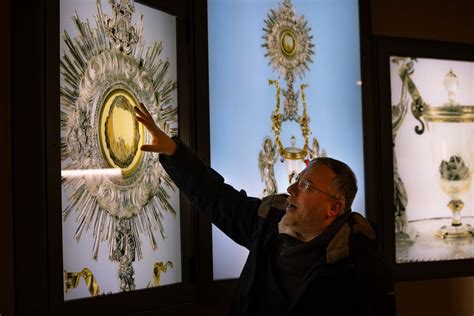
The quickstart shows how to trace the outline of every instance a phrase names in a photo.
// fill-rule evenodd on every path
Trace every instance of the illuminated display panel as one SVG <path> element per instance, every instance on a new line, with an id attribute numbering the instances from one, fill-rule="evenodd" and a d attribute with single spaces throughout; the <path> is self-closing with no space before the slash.
<path id="1" fill-rule="evenodd" d="M 397 263 L 439 261 L 474 258 L 474 250 L 472 239 L 474 220 L 474 189 L 472 185 L 472 171 L 474 159 L 474 62 L 408 57 L 390 56 L 390 74 L 394 152 L 395 224 L 396 248 L 396 259 Z M 417 113 L 417 104 L 421 105 L 423 109 Z"/>
<path id="2" fill-rule="evenodd" d="M 262 150 L 265 138 L 270 137 L 275 145 L 271 116 L 276 106 L 276 86 L 269 84 L 269 80 L 278 80 L 282 89 L 286 89 L 285 76 L 276 71 L 267 57 L 268 49 L 264 47 L 266 22 L 272 8 L 276 12 L 284 1 L 271 0 L 253 1 L 209 0 L 208 13 L 211 162 L 212 166 L 225 177 L 226 181 L 237 189 L 244 189 L 249 196 L 262 197 L 267 182 L 261 176 L 269 173 L 264 169 L 259 168 L 259 154 Z M 359 190 L 352 209 L 365 215 L 364 157 L 363 153 L 361 80 L 358 1 L 348 0 L 329 0 L 299 1 L 295 0 L 290 2 L 298 16 L 303 15 L 309 28 L 314 53 L 302 78 L 296 72 L 294 78 L 294 90 L 299 93 L 299 114 L 303 113 L 300 84 L 309 84 L 304 90 L 309 120 L 309 148 L 314 149 L 314 137 L 318 140 L 320 152 L 345 162 L 354 170 L 358 180 Z M 213 269 L 214 279 L 235 278 L 239 276 L 247 255 L 247 250 L 235 244 L 217 228 L 213 226 Z M 280 45 L 283 58 L 299 55 L 294 46 L 297 32 L 282 29 L 275 38 L 274 45 Z M 304 141 L 300 125 L 292 121 L 284 121 L 280 135 L 282 144 L 286 147 L 291 146 L 291 136 L 295 136 L 297 147 L 302 148 Z M 276 155 L 274 174 L 278 192 L 285 192 L 289 182 L 284 163 L 280 163 L 280 156 Z M 284 96 L 280 93 L 281 111 L 284 106 Z"/>
<path id="3" fill-rule="evenodd" d="M 60 0 L 60 29 L 61 155 L 63 240 L 64 299 L 68 300 L 141 289 L 182 282 L 179 191 L 165 173 L 158 161 L 158 155 L 140 151 L 141 145 L 150 141 L 150 136 L 136 120 L 133 107 L 141 102 L 148 108 L 158 125 L 170 135 L 178 135 L 177 101 L 176 17 L 137 3 L 125 1 L 108 2 Z"/>

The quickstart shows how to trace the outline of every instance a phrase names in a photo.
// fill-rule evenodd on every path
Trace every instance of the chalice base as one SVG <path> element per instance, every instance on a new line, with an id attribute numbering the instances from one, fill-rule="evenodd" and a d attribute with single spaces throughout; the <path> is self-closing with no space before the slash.
<path id="1" fill-rule="evenodd" d="M 472 238 L 474 234 L 474 230 L 472 226 L 469 224 L 462 224 L 458 226 L 449 225 L 451 226 L 444 225 L 439 229 L 438 230 L 436 234 L 437 237 L 442 239 L 449 238 Z"/>

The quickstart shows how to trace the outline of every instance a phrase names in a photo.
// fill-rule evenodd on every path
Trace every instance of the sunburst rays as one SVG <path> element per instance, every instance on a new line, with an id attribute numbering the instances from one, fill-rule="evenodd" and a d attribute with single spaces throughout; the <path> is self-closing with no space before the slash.
<path id="1" fill-rule="evenodd" d="M 312 63 L 312 58 L 314 45 L 310 33 L 311 29 L 303 16 L 297 16 L 294 8 L 290 0 L 284 0 L 277 10 L 270 10 L 265 23 L 262 47 L 266 49 L 265 57 L 269 58 L 269 63 L 276 71 L 285 77 L 289 71 L 302 78 L 306 70 L 309 70 L 309 64 Z M 285 50 L 285 37 L 292 41 L 290 45 L 295 48 L 288 51 Z"/>
<path id="2" fill-rule="evenodd" d="M 117 86 L 128 91 L 148 107 L 159 127 L 172 136 L 177 135 L 177 110 L 172 93 L 177 83 L 170 78 L 169 62 L 160 58 L 163 46 L 162 42 L 155 42 L 151 47 L 145 48 L 143 24 L 143 15 L 140 15 L 133 30 L 135 38 L 126 49 L 114 43 L 109 31 L 111 20 L 103 13 L 100 1 L 97 1 L 97 11 L 92 26 L 87 19 L 83 22 L 76 12 L 72 19 L 78 34 L 74 39 L 65 30 L 63 37 L 66 48 L 60 62 L 61 85 L 60 89 L 61 105 L 60 121 L 61 127 L 61 150 L 62 170 L 100 169 L 108 167 L 98 144 L 97 135 L 101 102 L 109 92 Z M 62 184 L 66 199 L 63 214 L 64 222 L 74 213 L 77 226 L 74 238 L 79 241 L 84 233 L 91 229 L 93 237 L 92 258 L 97 260 L 100 243 L 108 240 L 110 259 L 117 246 L 116 232 L 119 220 L 129 221 L 130 233 L 134 240 L 134 254 L 139 260 L 143 257 L 140 236 L 146 235 L 153 249 L 157 249 L 158 245 L 154 232 L 160 230 L 161 237 L 165 239 L 164 213 L 169 212 L 175 216 L 176 212 L 170 202 L 175 186 L 159 164 L 157 156 L 146 152 L 137 170 L 127 177 L 110 177 L 98 174 L 62 177 Z"/>

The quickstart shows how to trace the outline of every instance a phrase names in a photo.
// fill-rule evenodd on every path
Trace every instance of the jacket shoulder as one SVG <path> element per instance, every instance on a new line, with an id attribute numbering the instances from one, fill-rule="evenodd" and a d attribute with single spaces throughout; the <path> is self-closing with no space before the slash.
<path id="1" fill-rule="evenodd" d="M 272 209 L 283 210 L 285 210 L 287 205 L 287 201 L 288 195 L 286 194 L 276 194 L 274 195 L 268 196 L 262 199 L 262 201 L 258 209 L 258 214 L 259 216 L 264 218 L 268 218 L 269 214 Z"/>

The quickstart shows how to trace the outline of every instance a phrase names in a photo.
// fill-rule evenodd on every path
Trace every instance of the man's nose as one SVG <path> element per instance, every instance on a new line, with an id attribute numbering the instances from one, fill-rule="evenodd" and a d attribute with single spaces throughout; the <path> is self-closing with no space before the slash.
<path id="1" fill-rule="evenodd" d="M 287 191 L 290 195 L 295 196 L 298 194 L 298 181 L 294 182 L 294 183 L 289 185 L 287 189 Z"/>

